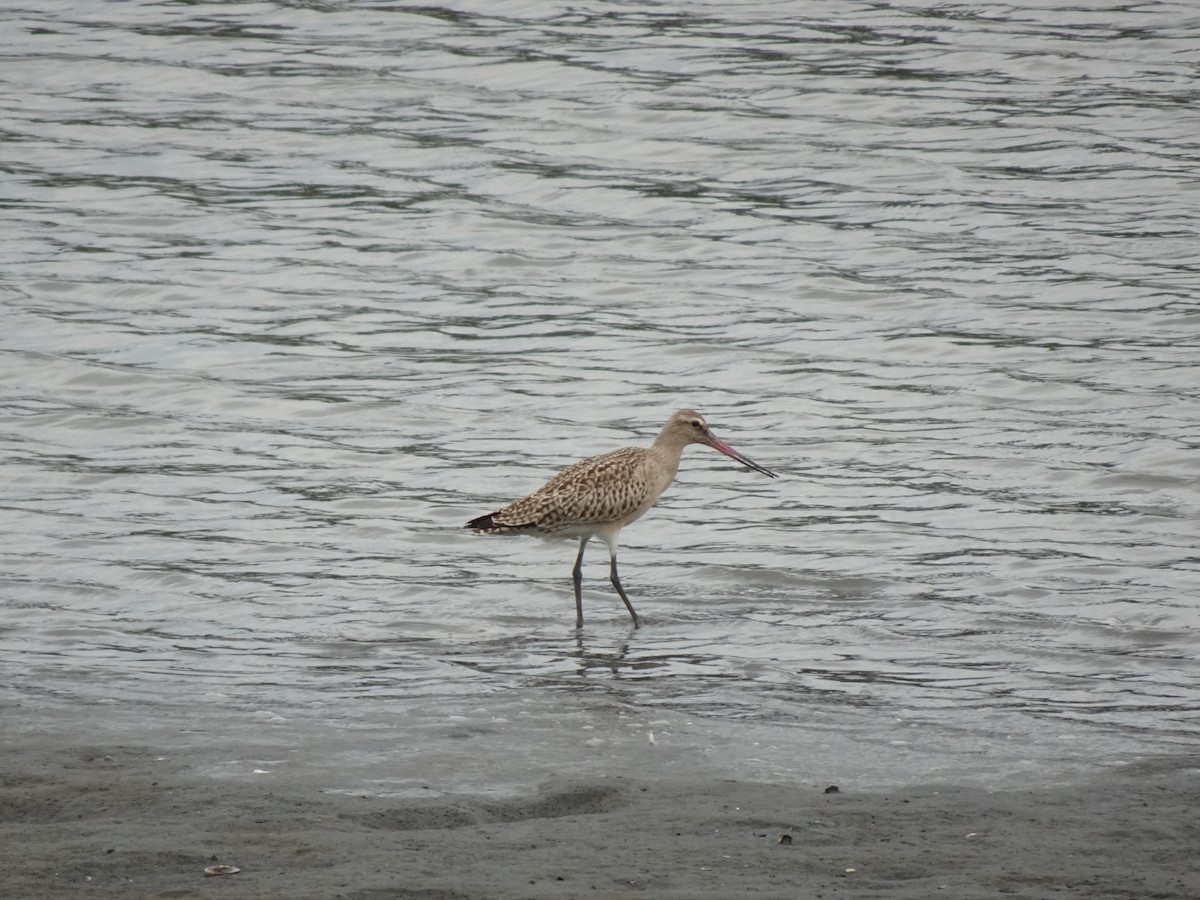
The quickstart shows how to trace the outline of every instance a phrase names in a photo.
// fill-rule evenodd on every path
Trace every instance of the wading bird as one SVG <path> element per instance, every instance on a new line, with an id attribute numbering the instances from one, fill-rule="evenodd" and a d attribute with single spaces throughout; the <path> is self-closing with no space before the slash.
<path id="1" fill-rule="evenodd" d="M 749 468 L 775 479 L 777 474 L 757 464 L 712 434 L 703 416 L 687 408 L 672 415 L 649 448 L 628 447 L 582 460 L 568 467 L 532 494 L 495 512 L 471 520 L 463 527 L 487 534 L 524 534 L 547 538 L 579 538 L 579 551 L 572 571 L 577 615 L 576 628 L 582 627 L 582 564 L 585 546 L 592 537 L 599 537 L 607 544 L 610 555 L 610 579 L 637 628 L 640 620 L 619 580 L 617 565 L 617 539 L 621 528 L 644 515 L 674 479 L 684 447 L 694 443 L 707 445 Z"/>

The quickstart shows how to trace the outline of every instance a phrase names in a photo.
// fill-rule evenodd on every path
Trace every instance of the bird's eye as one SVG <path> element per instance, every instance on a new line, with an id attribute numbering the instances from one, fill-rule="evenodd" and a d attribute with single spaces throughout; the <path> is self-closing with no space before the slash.
<path id="1" fill-rule="evenodd" d="M 693 428 L 700 429 L 703 427 L 703 423 L 697 419 L 693 419 L 690 423 Z"/>

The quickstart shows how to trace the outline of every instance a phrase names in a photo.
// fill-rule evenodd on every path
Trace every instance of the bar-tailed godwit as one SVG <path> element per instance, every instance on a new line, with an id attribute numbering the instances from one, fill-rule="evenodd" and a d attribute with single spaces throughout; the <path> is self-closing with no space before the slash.
<path id="1" fill-rule="evenodd" d="M 579 538 L 579 551 L 572 571 L 577 615 L 576 628 L 582 627 L 582 563 L 585 546 L 592 537 L 599 537 L 607 544 L 610 555 L 610 579 L 637 628 L 640 620 L 619 580 L 617 565 L 617 539 L 621 528 L 644 515 L 674 479 L 684 447 L 694 443 L 707 445 L 749 468 L 775 479 L 777 474 L 757 464 L 712 434 L 703 416 L 687 408 L 672 415 L 649 448 L 627 447 L 579 461 L 563 470 L 535 492 L 495 512 L 471 520 L 464 527 L 486 534 L 524 534 L 547 538 Z"/>

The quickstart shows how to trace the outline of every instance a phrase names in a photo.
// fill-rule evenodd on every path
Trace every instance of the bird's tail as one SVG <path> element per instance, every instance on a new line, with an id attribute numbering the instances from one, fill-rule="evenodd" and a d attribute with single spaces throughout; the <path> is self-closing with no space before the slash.
<path id="1" fill-rule="evenodd" d="M 534 523 L 520 523 L 516 524 L 495 521 L 498 512 L 480 516 L 466 523 L 463 528 L 470 529 L 486 533 L 496 534 L 515 533 L 535 527 Z"/>

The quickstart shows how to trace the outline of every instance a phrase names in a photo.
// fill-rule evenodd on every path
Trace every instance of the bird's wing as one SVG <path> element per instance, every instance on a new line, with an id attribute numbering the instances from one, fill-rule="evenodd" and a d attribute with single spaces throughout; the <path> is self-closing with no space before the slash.
<path id="1" fill-rule="evenodd" d="M 582 460 L 564 469 L 535 492 L 493 515 L 498 523 L 513 526 L 526 525 L 549 528 L 596 524 L 621 520 L 639 510 L 648 498 L 648 483 L 644 465 L 645 451 L 640 448 L 626 448 Z"/>

